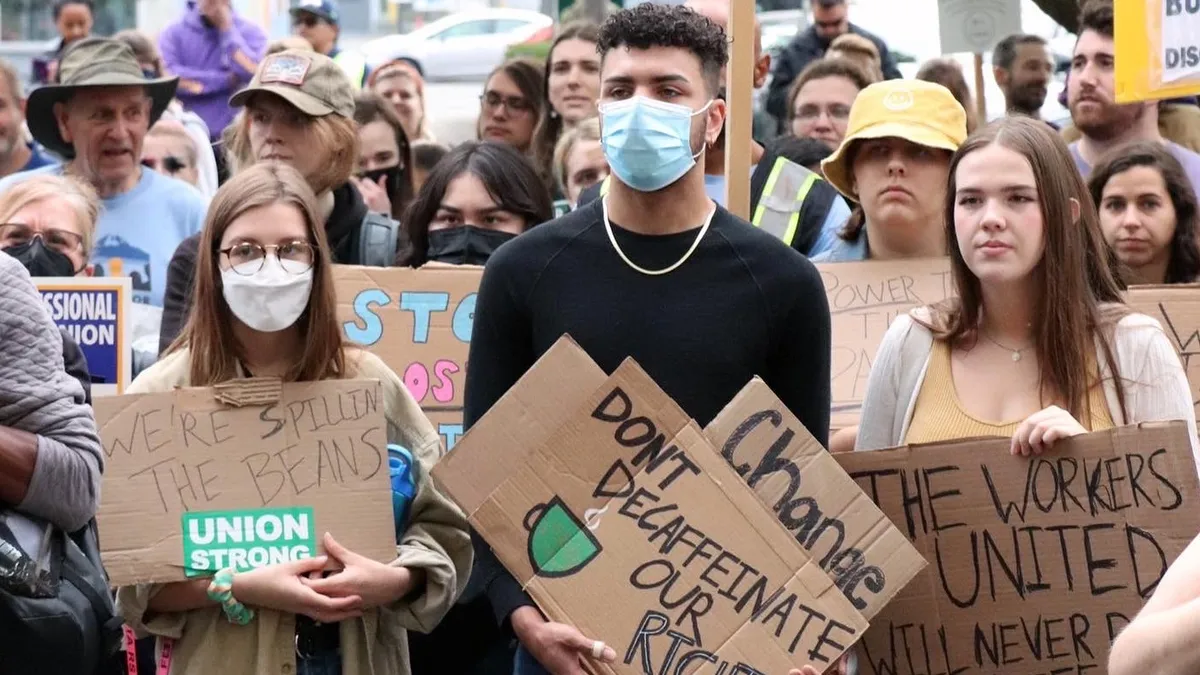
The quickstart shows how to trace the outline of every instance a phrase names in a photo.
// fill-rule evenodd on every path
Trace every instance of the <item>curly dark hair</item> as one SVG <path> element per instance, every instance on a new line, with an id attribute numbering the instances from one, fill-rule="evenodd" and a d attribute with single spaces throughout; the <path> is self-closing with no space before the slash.
<path id="1" fill-rule="evenodd" d="M 1183 167 L 1177 159 L 1159 143 L 1142 141 L 1129 144 L 1116 148 L 1100 160 L 1091 173 L 1088 183 L 1090 194 L 1098 210 L 1104 210 L 1103 193 L 1105 187 L 1113 177 L 1137 167 L 1147 167 L 1157 171 L 1162 178 L 1176 215 L 1176 225 L 1170 248 L 1165 284 L 1195 283 L 1200 277 L 1200 245 L 1197 241 L 1200 212 L 1196 195 Z"/>
<path id="2" fill-rule="evenodd" d="M 685 6 L 645 3 L 612 14 L 600 28 L 598 46 L 602 59 L 612 50 L 621 47 L 643 50 L 658 47 L 678 48 L 690 51 L 699 59 L 706 84 L 713 95 L 720 88 L 720 74 L 728 59 L 728 42 L 724 29 L 706 17 Z"/>

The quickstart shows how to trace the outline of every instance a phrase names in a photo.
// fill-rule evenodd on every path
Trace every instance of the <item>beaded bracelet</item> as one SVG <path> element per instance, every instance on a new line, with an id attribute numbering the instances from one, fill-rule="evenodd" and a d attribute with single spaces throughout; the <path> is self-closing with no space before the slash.
<path id="1" fill-rule="evenodd" d="M 216 572 L 207 590 L 207 594 L 210 599 L 220 604 L 228 621 L 237 625 L 247 625 L 255 616 L 254 611 L 237 601 L 233 596 L 232 587 L 234 572 L 232 568 L 226 568 Z"/>

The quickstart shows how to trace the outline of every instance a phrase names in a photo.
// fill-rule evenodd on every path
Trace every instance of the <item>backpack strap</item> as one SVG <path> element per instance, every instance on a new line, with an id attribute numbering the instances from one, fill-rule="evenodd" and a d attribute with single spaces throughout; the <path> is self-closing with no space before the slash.
<path id="1" fill-rule="evenodd" d="M 399 238 L 399 223 L 386 216 L 372 212 L 368 212 L 360 227 L 358 264 L 366 266 L 379 267 L 390 267 L 394 264 Z"/>

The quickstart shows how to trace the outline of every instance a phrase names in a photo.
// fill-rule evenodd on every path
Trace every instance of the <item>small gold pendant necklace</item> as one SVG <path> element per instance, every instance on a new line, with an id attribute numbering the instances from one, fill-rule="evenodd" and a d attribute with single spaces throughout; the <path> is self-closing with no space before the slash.
<path id="1" fill-rule="evenodd" d="M 1002 344 L 983 331 L 980 331 L 986 339 L 1001 349 L 1011 352 L 1011 358 L 1013 362 L 1019 362 L 1022 358 L 1023 353 L 1032 347 L 1028 346 L 1019 349 L 1015 349 Z"/>

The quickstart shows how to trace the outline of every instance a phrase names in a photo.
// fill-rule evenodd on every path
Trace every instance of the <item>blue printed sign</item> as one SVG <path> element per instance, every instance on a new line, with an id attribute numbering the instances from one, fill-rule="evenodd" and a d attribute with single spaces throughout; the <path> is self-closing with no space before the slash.
<path id="1" fill-rule="evenodd" d="M 35 282 L 53 321 L 79 346 L 85 357 L 92 382 L 92 396 L 121 395 L 132 380 L 132 280 L 126 277 L 73 277 L 69 278 L 34 278 Z"/>

